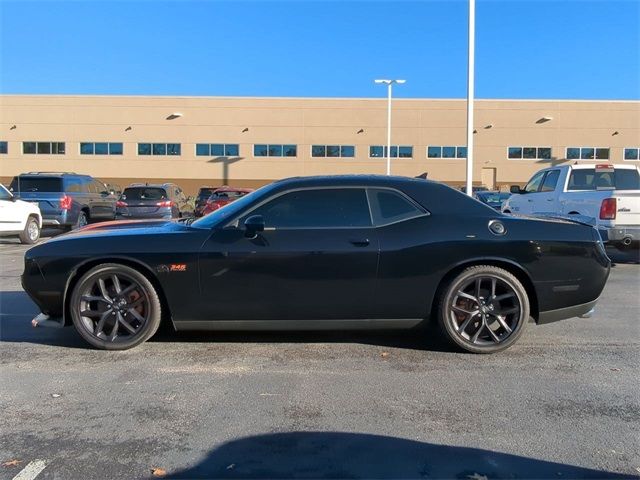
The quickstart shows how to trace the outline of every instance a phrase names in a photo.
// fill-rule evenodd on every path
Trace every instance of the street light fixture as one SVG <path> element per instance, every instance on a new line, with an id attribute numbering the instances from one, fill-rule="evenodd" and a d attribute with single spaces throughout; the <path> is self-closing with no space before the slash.
<path id="1" fill-rule="evenodd" d="M 403 84 L 407 81 L 403 79 L 376 79 L 373 81 L 377 84 L 383 84 L 387 85 L 388 89 L 388 97 L 387 120 L 387 175 L 391 175 L 391 109 L 392 87 L 393 84 Z"/>

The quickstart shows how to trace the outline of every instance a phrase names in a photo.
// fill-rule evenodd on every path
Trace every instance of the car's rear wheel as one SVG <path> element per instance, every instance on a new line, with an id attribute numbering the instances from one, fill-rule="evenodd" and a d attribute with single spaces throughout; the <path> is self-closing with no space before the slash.
<path id="1" fill-rule="evenodd" d="M 444 334 L 455 344 L 468 352 L 477 353 L 494 353 L 510 347 L 522 334 L 530 316 L 530 306 L 528 296 L 524 287 L 516 277 L 504 269 L 488 265 L 481 265 L 467 268 L 453 279 L 444 290 L 439 302 L 438 319 Z"/>
<path id="2" fill-rule="evenodd" d="M 22 244 L 33 244 L 37 242 L 40 237 L 41 231 L 38 219 L 34 216 L 30 216 L 27 220 L 24 230 L 19 234 L 19 238 Z"/>
<path id="3" fill-rule="evenodd" d="M 85 340 L 97 348 L 109 350 L 124 350 L 139 345 L 154 335 L 160 325 L 161 315 L 161 304 L 157 293 L 151 282 L 140 272 L 128 266 L 117 264 L 104 264 L 95 267 L 83 275 L 74 288 L 70 302 L 70 311 L 73 323 L 76 329 Z"/>

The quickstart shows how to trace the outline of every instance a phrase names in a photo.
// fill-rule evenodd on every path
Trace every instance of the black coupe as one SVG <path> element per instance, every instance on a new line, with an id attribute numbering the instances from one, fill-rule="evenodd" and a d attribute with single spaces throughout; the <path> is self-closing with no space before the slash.
<path id="1" fill-rule="evenodd" d="M 46 316 L 70 323 L 93 346 L 105 349 L 127 349 L 148 340 L 165 321 L 178 330 L 411 328 L 425 321 L 437 321 L 448 338 L 467 352 L 488 353 L 503 350 L 518 340 L 531 316 L 539 324 L 576 316 L 587 316 L 593 310 L 609 275 L 610 263 L 597 231 L 591 226 L 565 220 L 522 218 L 505 215 L 445 185 L 422 179 L 374 176 L 338 176 L 287 179 L 270 184 L 199 220 L 114 222 L 92 225 L 35 246 L 25 254 L 24 288 Z"/>

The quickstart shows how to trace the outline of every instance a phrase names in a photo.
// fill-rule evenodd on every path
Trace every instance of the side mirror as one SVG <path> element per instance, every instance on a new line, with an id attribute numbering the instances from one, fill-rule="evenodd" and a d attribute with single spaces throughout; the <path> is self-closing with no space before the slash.
<path id="1" fill-rule="evenodd" d="M 101 191 L 100 194 L 102 196 L 108 196 L 112 194 L 108 191 Z"/>
<path id="2" fill-rule="evenodd" d="M 519 185 L 511 185 L 510 188 L 510 193 L 515 194 L 519 194 L 524 193 L 523 189 L 522 191 Z"/>
<path id="3" fill-rule="evenodd" d="M 245 231 L 245 236 L 249 238 L 255 238 L 258 232 L 264 231 L 265 226 L 264 219 L 262 215 L 252 215 L 246 219 L 244 223 Z"/>

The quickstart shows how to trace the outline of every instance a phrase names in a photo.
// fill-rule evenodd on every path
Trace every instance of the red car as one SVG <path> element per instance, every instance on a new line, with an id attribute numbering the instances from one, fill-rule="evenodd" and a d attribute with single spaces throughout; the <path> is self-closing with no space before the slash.
<path id="1" fill-rule="evenodd" d="M 226 187 L 222 187 L 215 190 L 208 199 L 202 211 L 203 216 L 215 211 L 232 202 L 253 191 L 253 189 Z"/>

